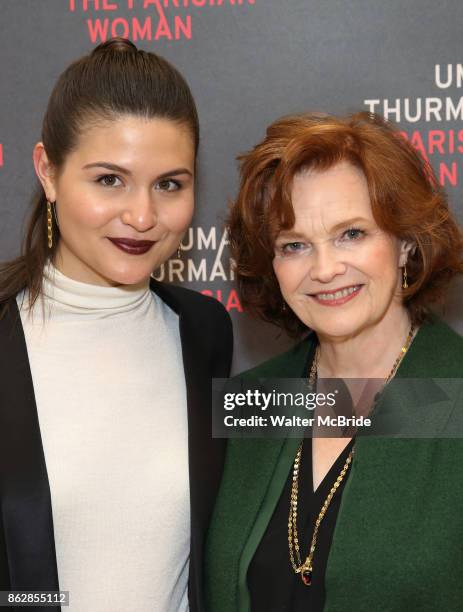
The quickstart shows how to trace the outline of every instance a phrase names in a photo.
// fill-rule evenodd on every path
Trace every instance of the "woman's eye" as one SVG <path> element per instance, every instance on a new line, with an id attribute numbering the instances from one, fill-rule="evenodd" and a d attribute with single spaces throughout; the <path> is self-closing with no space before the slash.
<path id="1" fill-rule="evenodd" d="M 121 182 L 119 178 L 116 175 L 110 174 L 106 175 L 104 175 L 98 178 L 97 182 L 105 186 L 112 187 L 117 186 L 122 183 Z"/>
<path id="2" fill-rule="evenodd" d="M 163 179 L 157 183 L 156 188 L 162 191 L 169 191 L 167 192 L 175 191 L 179 189 L 180 189 L 180 183 L 172 179 Z"/>
<path id="3" fill-rule="evenodd" d="M 357 240 L 363 236 L 364 236 L 364 231 L 356 228 L 350 228 L 343 233 L 343 238 L 347 239 L 348 241 L 352 241 Z"/>
<path id="4" fill-rule="evenodd" d="M 305 243 L 299 242 L 289 242 L 291 243 L 286 243 L 281 245 L 280 248 L 281 252 L 286 255 L 289 255 L 300 252 L 306 247 Z"/>

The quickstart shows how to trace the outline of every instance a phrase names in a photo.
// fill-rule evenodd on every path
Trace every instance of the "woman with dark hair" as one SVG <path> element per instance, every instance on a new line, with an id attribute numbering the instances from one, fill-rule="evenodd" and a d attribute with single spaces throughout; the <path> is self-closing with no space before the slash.
<path id="1" fill-rule="evenodd" d="M 402 418 L 391 436 L 317 436 L 315 428 L 296 438 L 229 441 L 222 483 L 211 524 L 206 553 L 209 610 L 224 612 L 266 611 L 384 612 L 462 610 L 463 601 L 463 482 L 460 473 L 463 462 L 462 417 L 463 339 L 432 313 L 430 307 L 442 299 L 451 279 L 462 272 L 462 236 L 431 169 L 397 130 L 378 117 L 363 112 L 346 118 L 309 114 L 279 119 L 268 128 L 265 140 L 242 158 L 240 191 L 229 216 L 229 233 L 242 301 L 249 311 L 297 336 L 306 335 L 293 349 L 242 375 L 241 380 L 302 377 L 318 390 L 324 379 L 343 379 L 349 390 L 350 380 L 379 381 L 380 386 L 368 405 L 374 423 L 394 409 Z"/>
<path id="2" fill-rule="evenodd" d="M 178 71 L 160 56 L 139 50 L 130 41 L 112 38 L 69 66 L 61 75 L 51 95 L 43 124 L 42 141 L 35 146 L 33 160 L 40 183 L 21 257 L 0 266 L 0 590 L 69 591 L 71 611 L 107 610 L 202 610 L 202 564 L 203 540 L 220 478 L 224 449 L 219 440 L 212 440 L 210 422 L 210 378 L 228 376 L 233 337 L 229 318 L 220 303 L 188 290 L 155 282 L 150 274 L 176 252 L 193 215 L 195 168 L 199 131 L 196 108 L 189 87 Z"/>

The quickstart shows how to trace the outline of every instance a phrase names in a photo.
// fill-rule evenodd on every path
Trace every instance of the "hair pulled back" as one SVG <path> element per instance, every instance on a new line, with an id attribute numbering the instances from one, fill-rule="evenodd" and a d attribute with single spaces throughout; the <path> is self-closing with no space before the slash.
<path id="1" fill-rule="evenodd" d="M 42 141 L 49 160 L 58 176 L 68 155 L 77 145 L 80 134 L 88 127 L 103 121 L 129 115 L 147 118 L 164 118 L 186 126 L 190 130 L 196 154 L 199 143 L 199 121 L 193 96 L 184 78 L 168 61 L 156 54 L 140 50 L 129 40 L 122 38 L 112 38 L 98 45 L 92 52 L 69 65 L 59 78 L 51 93 L 42 126 Z M 49 250 L 46 235 L 47 219 L 45 193 L 40 185 L 33 198 L 31 215 L 26 229 L 21 256 L 0 266 L 0 318 L 3 314 L 5 303 L 24 288 L 29 288 L 32 305 L 41 293 L 43 268 L 48 258 L 53 258 L 57 242 Z M 59 236 L 59 229 L 53 219 L 53 231 L 55 236 Z"/>

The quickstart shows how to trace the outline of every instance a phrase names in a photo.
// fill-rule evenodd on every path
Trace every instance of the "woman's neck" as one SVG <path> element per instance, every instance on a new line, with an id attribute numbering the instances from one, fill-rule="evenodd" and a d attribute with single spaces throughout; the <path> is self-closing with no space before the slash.
<path id="1" fill-rule="evenodd" d="M 318 377 L 361 378 L 387 378 L 391 371 L 407 339 L 411 325 L 410 318 L 405 308 L 399 306 L 386 314 L 380 322 L 370 327 L 366 328 L 356 335 L 348 338 L 332 338 L 325 336 L 319 336 L 320 352 L 318 363 Z"/>

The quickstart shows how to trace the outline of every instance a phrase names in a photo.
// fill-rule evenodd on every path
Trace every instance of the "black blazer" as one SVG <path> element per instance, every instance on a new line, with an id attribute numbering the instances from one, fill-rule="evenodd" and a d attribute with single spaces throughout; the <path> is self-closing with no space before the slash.
<path id="1" fill-rule="evenodd" d="M 7 314 L 0 321 L 0 590 L 59 590 L 50 492 L 31 375 L 23 329 L 15 299 L 11 301 Z M 152 278 L 150 287 L 168 306 L 178 314 L 187 394 L 189 446 L 190 499 L 191 519 L 191 546 L 189 588 L 190 611 L 203 612 L 203 555 L 204 539 L 221 477 L 225 447 L 225 440 L 211 438 L 211 377 L 228 377 L 231 363 L 232 347 L 232 328 L 230 319 L 224 308 L 215 300 L 190 290 L 156 282 Z M 39 611 L 57 611 L 59 607 L 33 607 Z"/>

